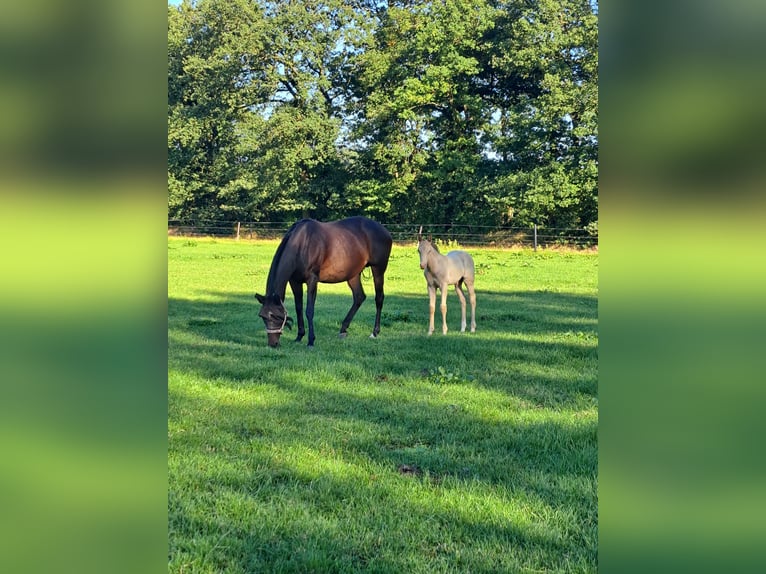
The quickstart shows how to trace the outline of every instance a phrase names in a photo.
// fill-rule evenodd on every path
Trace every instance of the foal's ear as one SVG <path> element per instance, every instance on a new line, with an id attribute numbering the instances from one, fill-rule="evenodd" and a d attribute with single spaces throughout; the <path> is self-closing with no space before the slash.
<path id="1" fill-rule="evenodd" d="M 265 304 L 266 299 L 264 296 L 257 293 L 256 292 L 255 297 L 261 304 Z"/>

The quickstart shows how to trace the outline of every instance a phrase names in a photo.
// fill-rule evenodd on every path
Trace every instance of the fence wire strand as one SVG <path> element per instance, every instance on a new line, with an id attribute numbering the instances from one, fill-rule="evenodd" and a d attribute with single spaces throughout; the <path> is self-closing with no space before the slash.
<path id="1" fill-rule="evenodd" d="M 395 243 L 406 243 L 416 241 L 419 229 L 422 225 L 423 234 L 441 242 L 470 246 L 522 247 L 535 245 L 535 236 L 538 247 L 565 246 L 581 248 L 598 247 L 598 233 L 584 228 L 555 228 L 538 226 L 536 232 L 534 227 L 498 227 L 475 225 L 429 224 L 388 224 L 382 222 L 391 233 Z M 185 222 L 170 220 L 168 226 L 168 235 L 197 237 L 204 236 L 249 239 L 280 239 L 293 222 L 236 222 L 206 221 L 202 220 Z"/>

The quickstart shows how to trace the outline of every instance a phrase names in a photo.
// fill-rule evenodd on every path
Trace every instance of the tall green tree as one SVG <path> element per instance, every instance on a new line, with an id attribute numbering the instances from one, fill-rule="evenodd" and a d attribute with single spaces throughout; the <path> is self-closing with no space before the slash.
<path id="1" fill-rule="evenodd" d="M 276 0 L 262 3 L 269 20 L 268 39 L 270 50 L 264 63 L 274 81 L 275 88 L 269 97 L 242 126 L 244 136 L 251 146 L 248 150 L 248 165 L 258 181 L 261 196 L 252 205 L 254 215 L 271 212 L 327 218 L 343 213 L 343 192 L 348 179 L 349 161 L 342 145 L 342 108 L 345 95 L 344 78 L 347 73 L 347 61 L 363 37 L 364 23 L 350 5 L 340 0 L 312 1 Z"/>
<path id="2" fill-rule="evenodd" d="M 380 17 L 373 44 L 357 58 L 358 72 L 354 86 L 358 109 L 355 135 L 361 146 L 359 176 L 353 185 L 365 194 L 370 204 L 390 211 L 395 219 L 444 220 L 459 220 L 472 201 L 468 191 L 480 156 L 481 143 L 476 136 L 489 119 L 470 81 L 480 70 L 477 54 L 483 50 L 482 33 L 492 26 L 492 10 L 484 0 L 446 0 L 389 7 Z"/>
<path id="3" fill-rule="evenodd" d="M 196 4 L 185 0 L 180 7 L 168 7 L 168 156 L 169 216 L 180 218 L 217 219 L 242 215 L 243 189 L 247 189 L 248 175 L 241 167 L 242 146 L 240 127 L 250 113 L 251 106 L 267 97 L 272 90 L 271 81 L 261 64 L 266 52 L 266 20 L 258 3 L 247 0 L 204 0 Z"/>
<path id="4" fill-rule="evenodd" d="M 524 225 L 538 223 L 556 226 L 575 226 L 586 225 L 597 218 L 597 160 L 598 32 L 595 5 L 588 0 L 510 0 L 497 3 L 498 17 L 490 35 L 481 78 L 485 100 L 493 109 L 493 162 L 482 187 L 489 201 L 505 214 L 506 221 Z"/>
<path id="5" fill-rule="evenodd" d="M 332 216 L 344 208 L 343 195 L 349 165 L 347 152 L 339 144 L 343 122 L 340 110 L 343 100 L 347 61 L 364 35 L 364 12 L 358 12 L 341 0 L 315 1 L 202 0 L 198 2 L 185 1 L 179 8 L 169 7 L 168 130 L 170 217 L 221 219 L 291 217 L 298 215 Z"/>
<path id="6" fill-rule="evenodd" d="M 168 173 L 170 217 L 190 219 L 288 219 L 308 215 L 324 219 L 362 213 L 387 221 L 565 226 L 582 226 L 597 220 L 597 123 L 598 37 L 596 4 L 586 0 L 189 0 L 168 11 Z"/>

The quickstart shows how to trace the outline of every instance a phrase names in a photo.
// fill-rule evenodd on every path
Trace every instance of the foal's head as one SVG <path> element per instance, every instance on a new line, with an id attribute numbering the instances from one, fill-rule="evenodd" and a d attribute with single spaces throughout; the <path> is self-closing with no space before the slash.
<path id="1" fill-rule="evenodd" d="M 420 258 L 420 265 L 421 269 L 426 269 L 427 265 L 428 258 L 430 253 L 434 252 L 438 253 L 437 247 L 431 242 L 431 238 L 425 239 L 422 235 L 422 225 L 418 234 L 418 250 Z"/>
<path id="2" fill-rule="evenodd" d="M 287 316 L 287 312 L 280 298 L 277 294 L 273 294 L 266 296 L 255 294 L 255 297 L 262 305 L 259 315 L 264 321 L 266 328 L 268 345 L 276 348 L 279 344 L 279 340 L 285 326 L 292 329 L 292 319 Z"/>

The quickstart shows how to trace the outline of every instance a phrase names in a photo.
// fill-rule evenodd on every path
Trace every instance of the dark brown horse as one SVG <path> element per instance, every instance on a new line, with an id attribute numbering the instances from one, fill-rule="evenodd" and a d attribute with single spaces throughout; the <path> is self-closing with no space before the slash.
<path id="1" fill-rule="evenodd" d="M 284 305 L 286 286 L 289 282 L 294 298 L 298 325 L 297 342 L 303 338 L 305 331 L 302 314 L 303 298 L 303 283 L 307 285 L 306 318 L 308 322 L 308 346 L 313 347 L 315 340 L 313 318 L 318 283 L 336 283 L 347 281 L 353 293 L 353 303 L 342 323 L 339 336 L 345 337 L 349 324 L 366 297 L 361 282 L 361 272 L 366 267 L 371 267 L 375 289 L 376 317 L 371 337 L 375 338 L 379 334 L 381 313 L 384 297 L 384 274 L 387 268 L 393 240 L 387 229 L 380 224 L 363 217 L 353 217 L 342 220 L 324 223 L 311 219 L 304 219 L 297 222 L 286 232 L 273 258 L 266 285 L 266 295 L 255 294 L 262 307 L 259 313 L 266 326 L 268 346 L 277 347 L 284 326 L 291 328 L 292 321 L 288 316 Z"/>

